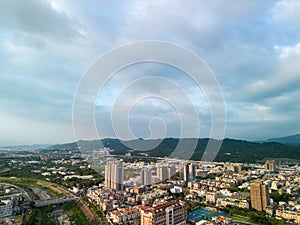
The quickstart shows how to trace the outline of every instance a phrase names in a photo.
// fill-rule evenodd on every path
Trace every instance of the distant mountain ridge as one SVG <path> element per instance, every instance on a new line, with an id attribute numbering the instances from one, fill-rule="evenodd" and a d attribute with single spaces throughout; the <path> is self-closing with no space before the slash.
<path id="1" fill-rule="evenodd" d="M 275 142 L 284 144 L 295 145 L 300 146 L 300 134 L 294 134 L 296 135 L 292 135 L 283 137 L 268 139 L 267 142 Z"/>
<path id="2" fill-rule="evenodd" d="M 205 138 L 198 139 L 192 138 L 186 138 L 182 139 L 174 138 L 169 138 L 153 140 L 147 140 L 139 139 L 127 141 L 117 140 L 119 139 L 105 138 L 107 139 L 89 141 L 83 140 L 76 142 L 52 146 L 47 149 L 54 150 L 69 150 L 80 149 L 82 152 L 87 150 L 98 149 L 102 147 L 106 147 L 112 149 L 112 154 L 117 155 L 124 155 L 129 152 L 134 156 L 144 155 L 146 153 L 151 157 L 169 157 L 173 152 L 180 141 L 184 143 L 183 147 L 176 156 L 181 159 L 180 154 L 184 157 L 184 154 L 192 149 L 194 141 L 198 141 L 195 150 L 190 159 L 197 160 L 201 160 L 209 139 Z M 287 159 L 291 159 L 294 161 L 300 161 L 300 146 L 295 146 L 272 142 L 268 142 L 258 143 L 241 140 L 229 139 L 228 138 L 223 140 L 220 150 L 216 156 L 215 161 L 236 162 L 246 162 L 251 163 L 264 160 L 268 158 L 273 158 L 278 160 Z M 213 142 L 219 142 L 222 140 L 216 140 L 212 139 Z M 152 149 L 148 151 L 142 149 Z M 131 147 L 135 145 L 135 149 Z"/>

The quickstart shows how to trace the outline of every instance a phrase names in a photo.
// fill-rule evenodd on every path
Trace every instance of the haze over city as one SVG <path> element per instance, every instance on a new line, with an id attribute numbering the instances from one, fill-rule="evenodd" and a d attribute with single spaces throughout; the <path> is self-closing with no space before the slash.
<path id="1" fill-rule="evenodd" d="M 61 1 L 55 0 L 29 1 L 0 1 L 0 96 L 1 108 L 0 145 L 30 144 L 39 143 L 61 143 L 74 141 L 72 122 L 72 106 L 77 87 L 87 68 L 98 58 L 114 48 L 132 42 L 144 40 L 157 40 L 169 42 L 182 46 L 196 53 L 207 65 L 215 76 L 223 93 L 226 107 L 226 118 L 227 124 L 225 137 L 250 140 L 262 140 L 299 133 L 299 125 L 300 65 L 300 2 L 288 0 L 276 1 L 170 1 L 132 1 L 128 2 L 110 1 Z M 102 91 L 96 104 L 96 122 L 107 128 L 101 131 L 101 137 L 115 137 L 110 120 L 110 110 L 120 90 L 140 76 L 161 76 L 179 85 L 186 92 L 198 113 L 200 125 L 200 137 L 208 137 L 211 126 L 211 115 L 210 108 L 204 93 L 182 72 L 171 66 L 148 62 L 130 66 L 117 72 Z M 166 134 L 162 137 L 180 137 L 180 116 L 169 103 L 160 99 L 151 98 L 137 103 L 130 114 L 130 124 L 136 137 L 146 138 L 150 136 L 148 124 L 152 117 L 164 119 L 167 129 Z M 165 85 L 153 82 L 128 92 L 125 99 L 130 99 L 134 94 L 153 91 L 157 93 L 177 93 L 172 89 L 165 89 Z M 184 106 L 183 96 L 174 96 Z M 194 120 L 185 125 L 194 130 Z M 189 116 L 190 111 L 185 111 L 181 114 Z"/>

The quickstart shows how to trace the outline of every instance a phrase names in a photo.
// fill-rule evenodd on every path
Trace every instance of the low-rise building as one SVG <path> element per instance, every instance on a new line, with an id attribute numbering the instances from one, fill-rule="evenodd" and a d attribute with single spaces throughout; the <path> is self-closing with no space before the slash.
<path id="1" fill-rule="evenodd" d="M 219 207 L 226 207 L 231 206 L 243 208 L 249 209 L 250 207 L 250 205 L 248 201 L 247 200 L 243 200 L 237 199 L 231 197 L 228 197 L 224 198 L 218 198 L 216 202 L 216 206 Z"/>
<path id="2" fill-rule="evenodd" d="M 187 220 L 187 212 L 185 204 L 181 202 L 177 201 L 172 201 L 163 203 L 150 207 L 146 207 L 142 208 L 141 213 L 141 225 L 159 225 L 164 224 L 181 225 L 185 225 Z"/>
<path id="3" fill-rule="evenodd" d="M 115 224 L 127 224 L 138 225 L 140 220 L 140 212 L 138 208 L 133 208 L 129 207 L 131 208 L 118 208 L 114 210 L 113 210 L 108 214 L 108 218 Z"/>
<path id="4" fill-rule="evenodd" d="M 12 216 L 13 212 L 13 201 L 9 200 L 1 200 L 0 203 L 0 218 L 11 216 Z"/>
<path id="5" fill-rule="evenodd" d="M 282 218 L 291 221 L 296 224 L 300 224 L 300 211 L 295 208 L 284 206 L 279 206 L 275 211 L 274 215 L 279 219 Z"/>

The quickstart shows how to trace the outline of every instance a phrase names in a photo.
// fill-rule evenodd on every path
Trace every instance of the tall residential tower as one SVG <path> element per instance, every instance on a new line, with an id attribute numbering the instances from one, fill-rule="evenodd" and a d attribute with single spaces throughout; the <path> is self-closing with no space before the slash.
<path id="1" fill-rule="evenodd" d="M 142 185 L 145 185 L 150 186 L 152 183 L 152 172 L 150 168 L 144 167 L 143 169 L 142 167 L 141 176 L 141 181 Z"/>
<path id="2" fill-rule="evenodd" d="M 274 160 L 268 160 L 266 161 L 264 166 L 265 170 L 272 172 L 276 171 L 276 164 Z"/>
<path id="3" fill-rule="evenodd" d="M 196 179 L 196 172 L 195 165 L 192 163 L 187 163 L 186 165 L 185 163 L 183 170 L 184 176 L 184 180 L 185 182 L 192 181 Z"/>
<path id="4" fill-rule="evenodd" d="M 123 162 L 121 161 L 116 161 L 109 161 L 105 167 L 105 188 L 109 189 L 113 189 L 117 191 L 123 190 L 124 171 Z"/>
<path id="5" fill-rule="evenodd" d="M 267 185 L 263 184 L 264 183 L 260 180 L 258 180 L 256 181 L 250 185 L 250 190 L 251 204 L 252 208 L 253 208 L 259 211 L 265 211 L 267 206 L 270 204 L 269 194 L 269 190 Z"/>

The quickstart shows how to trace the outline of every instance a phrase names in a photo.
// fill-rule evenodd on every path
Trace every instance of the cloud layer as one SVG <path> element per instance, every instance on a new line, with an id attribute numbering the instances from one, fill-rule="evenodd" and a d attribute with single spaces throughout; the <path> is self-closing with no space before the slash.
<path id="1" fill-rule="evenodd" d="M 77 86 L 85 71 L 95 60 L 113 48 L 133 41 L 148 40 L 161 40 L 175 43 L 190 49 L 203 59 L 215 75 L 224 94 L 227 114 L 227 137 L 256 140 L 292 134 L 300 132 L 300 109 L 298 97 L 300 93 L 300 6 L 299 1 L 288 0 L 276 1 L 240 1 L 232 3 L 224 0 L 208 1 L 134 1 L 125 2 L 119 1 L 108 2 L 87 1 L 30 0 L 28 1 L 0 1 L 0 145 L 73 141 L 72 114 L 72 105 Z M 116 73 L 99 96 L 96 106 L 96 122 L 98 127 L 106 127 L 99 131 L 102 137 L 114 137 L 114 132 L 110 122 L 111 108 L 120 91 L 134 80 L 144 76 L 158 76 L 163 77 L 179 85 L 187 94 L 191 102 L 197 111 L 200 124 L 200 136 L 209 136 L 211 121 L 210 107 L 204 93 L 182 72 L 168 66 L 149 63 L 142 65 L 133 65 Z M 167 101 L 152 98 L 138 102 L 133 108 L 129 117 L 129 122 L 135 135 L 141 137 L 160 136 L 160 129 L 164 129 L 158 117 L 164 119 L 166 128 L 166 136 L 180 136 L 180 116 L 189 116 L 189 110 L 178 113 Z M 140 93 L 149 92 L 173 94 L 183 107 L 186 102 L 175 90 L 158 83 L 149 83 L 138 86 L 127 92 L 123 103 Z M 186 125 L 191 129 L 198 129 L 192 120 Z M 150 126 L 158 135 L 152 134 L 148 127 L 151 120 Z"/>

